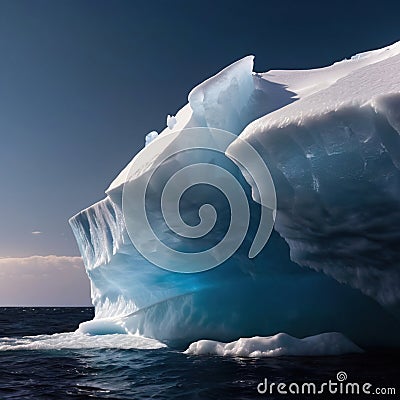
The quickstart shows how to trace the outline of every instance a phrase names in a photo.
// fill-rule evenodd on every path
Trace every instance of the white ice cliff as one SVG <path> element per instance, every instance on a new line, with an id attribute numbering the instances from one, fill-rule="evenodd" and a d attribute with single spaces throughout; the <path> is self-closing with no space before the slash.
<path id="1" fill-rule="evenodd" d="M 340 332 L 359 346 L 400 346 L 400 106 L 400 42 L 384 48 L 361 54 L 324 68 L 302 71 L 271 71 L 261 74 L 253 73 L 253 56 L 244 57 L 189 92 L 188 103 L 174 116 L 168 116 L 168 126 L 159 134 L 153 131 L 146 138 L 146 147 L 122 171 L 106 190 L 106 198 L 71 218 L 70 223 L 78 242 L 90 280 L 96 315 L 94 320 L 81 324 L 80 331 L 87 333 L 137 333 L 164 341 L 188 342 L 201 339 L 229 341 L 246 336 L 268 336 L 283 332 L 298 338 L 329 332 Z M 240 247 L 218 267 L 196 273 L 181 273 L 162 268 L 149 261 L 161 257 L 158 245 L 147 237 L 134 202 L 128 208 L 124 187 L 130 187 L 133 193 L 141 187 L 143 180 L 152 177 L 145 200 L 148 221 L 162 243 L 184 253 L 198 252 L 213 246 L 224 237 L 231 219 L 229 204 L 221 192 L 202 184 L 193 186 L 181 196 L 177 208 L 186 224 L 195 226 L 202 223 L 201 206 L 211 202 L 217 214 L 217 224 L 208 232 L 193 239 L 171 233 L 160 206 L 167 178 L 194 162 L 223 167 L 230 172 L 243 189 L 250 216 Z M 251 145 L 268 168 L 275 186 L 277 204 L 275 225 L 268 242 L 256 257 L 250 259 L 252 244 L 263 230 L 265 206 L 262 191 L 257 185 L 262 177 L 245 169 L 253 160 L 236 161 L 235 155 L 243 151 L 243 141 Z M 203 149 L 194 153 L 175 153 L 157 170 L 159 161 L 186 140 L 182 129 L 205 127 L 203 140 L 212 147 L 221 140 L 219 130 L 226 130 L 237 136 L 222 155 Z M 132 235 L 142 236 L 140 253 L 132 242 Z M 215 342 L 212 352 L 225 351 L 231 347 Z M 163 258 L 162 263 L 175 264 L 175 260 Z M 351 348 L 343 335 L 343 348 Z M 210 173 L 206 180 L 219 178 Z M 142 249 L 152 255 L 144 258 Z M 266 226 L 263 235 L 270 234 Z M 192 265 L 198 272 L 201 266 Z"/>

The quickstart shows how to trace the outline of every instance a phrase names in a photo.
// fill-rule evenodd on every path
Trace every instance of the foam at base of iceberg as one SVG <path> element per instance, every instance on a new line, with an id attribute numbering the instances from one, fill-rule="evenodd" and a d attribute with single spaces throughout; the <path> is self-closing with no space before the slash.
<path id="1" fill-rule="evenodd" d="M 248 357 L 253 358 L 287 356 L 317 356 L 338 355 L 364 352 L 342 334 L 333 332 L 334 333 L 325 333 L 300 339 L 281 333 L 268 337 L 241 338 L 231 343 L 226 343 L 209 340 L 200 340 L 191 344 L 184 353 L 194 355 L 212 355 L 236 357 Z M 27 336 L 19 338 L 0 338 L 0 351 L 37 350 L 67 350 L 100 349 L 147 350 L 152 350 L 166 348 L 166 345 L 156 340 L 136 335 L 124 334 L 88 335 L 79 330 L 75 332 L 47 335 Z"/>
<path id="2" fill-rule="evenodd" d="M 300 339 L 291 336 L 284 333 L 280 333 L 269 337 L 263 337 L 241 338 L 235 342 L 226 343 L 210 340 L 202 340 L 192 343 L 185 352 L 185 354 L 202 355 L 212 355 L 236 357 L 248 357 L 252 358 L 286 356 L 318 356 L 341 355 L 351 353 L 362 353 L 361 349 L 340 333 L 333 332 L 331 333 L 325 333 Z"/>
<path id="3" fill-rule="evenodd" d="M 0 351 L 27 350 L 52 350 L 73 349 L 77 350 L 84 349 L 139 349 L 143 350 L 156 349 L 167 347 L 163 344 L 153 339 L 132 335 L 110 334 L 97 336 L 89 335 L 76 331 L 77 332 L 62 333 L 47 335 L 27 336 L 19 338 L 0 338 Z"/>
<path id="4" fill-rule="evenodd" d="M 144 258 L 132 244 L 126 226 L 122 203 L 124 185 L 128 181 L 132 186 L 154 171 L 154 166 L 176 143 L 172 140 L 153 159 L 130 174 L 134 160 L 119 174 L 106 191 L 106 198 L 71 218 L 70 223 L 78 242 L 91 283 L 95 319 L 81 325 L 81 331 L 94 334 L 130 332 L 165 341 L 189 342 L 204 338 L 231 341 L 240 337 L 269 336 L 281 331 L 296 337 L 306 337 L 324 332 L 340 332 L 359 346 L 400 346 L 400 274 L 399 270 L 400 210 L 400 139 L 400 42 L 391 46 L 323 68 L 309 71 L 270 71 L 262 75 L 252 73 L 253 57 L 249 56 L 233 64 L 191 91 L 188 104 L 173 117 L 168 118 L 169 126 L 157 136 L 153 131 L 147 138 L 145 152 L 152 152 L 152 145 L 172 131 L 195 127 L 227 129 L 241 138 L 232 142 L 226 153 L 229 158 L 243 139 L 250 143 L 270 169 L 275 185 L 278 206 L 275 228 L 265 248 L 252 260 L 248 256 L 261 211 L 253 181 L 235 165 L 228 166 L 245 190 L 251 214 L 248 233 L 236 253 L 217 268 L 197 274 L 181 274 L 161 269 Z M 185 166 L 190 156 L 176 156 L 163 167 L 161 178 L 150 186 L 149 218 L 164 242 L 190 252 L 190 245 L 168 231 L 156 199 L 161 196 L 166 176 Z M 191 193 L 183 208 L 183 219 L 197 224 L 199 209 L 208 192 L 200 190 Z M 229 219 L 226 203 L 218 194 L 210 193 L 223 224 Z M 217 230 L 201 239 L 201 246 L 207 248 L 220 238 L 221 230 Z M 197 162 L 219 164 L 206 151 L 194 157 Z"/>

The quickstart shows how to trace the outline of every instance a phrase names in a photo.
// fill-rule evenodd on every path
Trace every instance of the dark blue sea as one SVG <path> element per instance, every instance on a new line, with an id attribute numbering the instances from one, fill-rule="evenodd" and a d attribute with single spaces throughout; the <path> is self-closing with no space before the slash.
<path id="1" fill-rule="evenodd" d="M 392 393 L 394 388 L 400 394 L 399 350 L 370 350 L 363 354 L 331 357 L 286 357 L 253 359 L 184 355 L 182 349 L 156 348 L 141 344 L 139 349 L 128 347 L 122 337 L 128 335 L 114 335 L 110 338 L 93 337 L 86 340 L 77 339 L 72 332 L 76 330 L 80 322 L 92 319 L 94 312 L 92 308 L 0 308 L 0 399 L 199 399 L 242 399 L 265 398 L 271 399 L 300 398 L 320 399 L 331 398 L 378 398 L 397 399 L 396 394 L 376 395 L 341 393 L 305 394 L 258 393 L 257 386 L 267 378 L 268 382 L 292 384 L 297 383 L 299 387 L 305 382 L 321 384 L 330 380 L 336 381 L 337 372 L 346 372 L 348 382 L 371 383 L 370 391 Z"/>

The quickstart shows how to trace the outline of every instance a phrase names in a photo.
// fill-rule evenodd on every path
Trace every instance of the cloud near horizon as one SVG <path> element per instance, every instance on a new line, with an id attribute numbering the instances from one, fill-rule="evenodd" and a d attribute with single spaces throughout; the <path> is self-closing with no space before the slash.
<path id="1" fill-rule="evenodd" d="M 90 282 L 85 272 L 83 262 L 81 257 L 74 257 L 49 255 L 47 256 L 34 256 L 19 258 L 0 258 L 0 306 L 87 306 L 91 305 L 90 296 Z"/>

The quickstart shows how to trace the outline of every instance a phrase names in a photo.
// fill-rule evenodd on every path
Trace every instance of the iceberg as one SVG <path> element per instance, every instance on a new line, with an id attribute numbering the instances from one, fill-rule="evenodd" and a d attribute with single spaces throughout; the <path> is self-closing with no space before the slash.
<path id="1" fill-rule="evenodd" d="M 152 132 L 146 136 L 144 149 L 132 159 L 108 187 L 105 198 L 69 219 L 91 282 L 91 293 L 95 311 L 95 320 L 82 323 L 79 329 L 81 333 L 98 334 L 132 333 L 173 344 L 187 344 L 203 339 L 216 341 L 189 346 L 189 352 L 225 352 L 237 345 L 224 343 L 246 337 L 267 337 L 246 342 L 252 353 L 271 351 L 271 337 L 280 333 L 293 350 L 306 343 L 306 352 L 326 352 L 335 342 L 340 352 L 371 346 L 400 346 L 400 340 L 400 149 L 400 41 L 385 48 L 364 53 L 323 68 L 309 70 L 253 72 L 253 56 L 244 57 L 194 88 L 188 95 L 188 103 L 173 116 L 168 115 L 166 128 L 160 133 Z"/>

